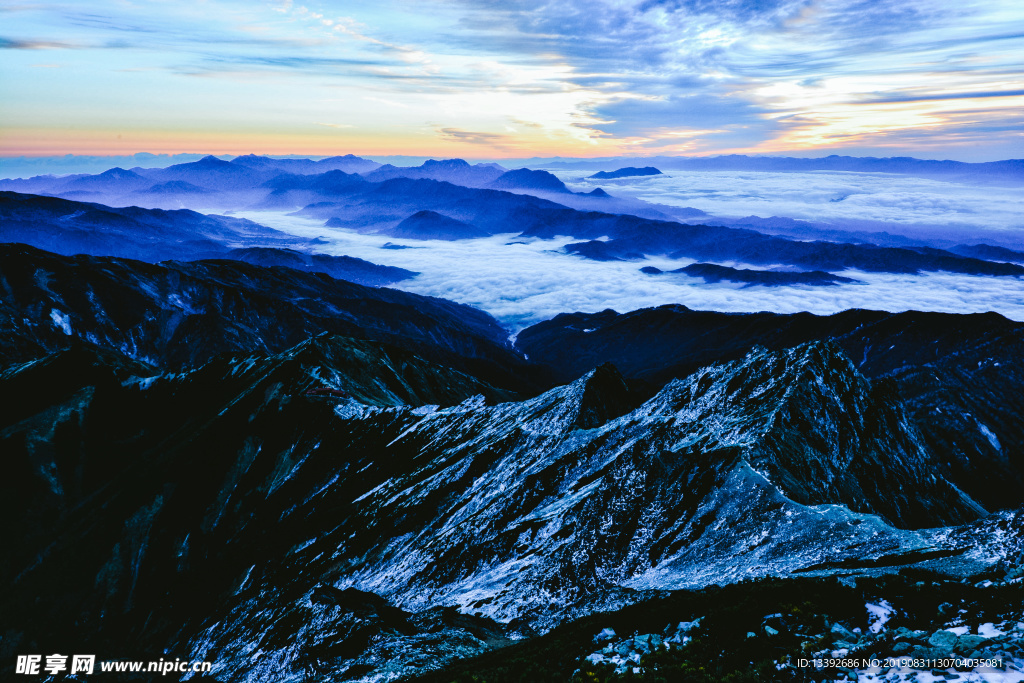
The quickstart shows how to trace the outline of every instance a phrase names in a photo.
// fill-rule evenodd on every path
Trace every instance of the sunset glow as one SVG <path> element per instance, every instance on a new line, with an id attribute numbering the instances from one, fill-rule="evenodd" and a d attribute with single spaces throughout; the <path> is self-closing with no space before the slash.
<path id="1" fill-rule="evenodd" d="M 934 0 L 859 3 L 848 0 L 716 4 L 687 0 L 666 2 L 520 3 L 432 2 L 379 3 L 212 0 L 201 3 L 99 0 L 95 3 L 0 4 L 0 83 L 0 156 L 151 153 L 435 155 L 474 158 L 745 153 L 855 154 L 876 153 L 982 160 L 1024 156 L 1024 74 L 1024 10 L 1011 1 L 951 4 Z"/>

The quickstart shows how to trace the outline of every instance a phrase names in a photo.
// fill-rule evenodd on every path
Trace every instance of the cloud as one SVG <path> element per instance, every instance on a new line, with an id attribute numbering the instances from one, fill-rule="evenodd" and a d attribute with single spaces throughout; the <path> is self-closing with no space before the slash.
<path id="1" fill-rule="evenodd" d="M 924 107 L 945 98 L 967 98 L 944 89 L 945 74 L 955 70 L 965 75 L 964 92 L 994 93 L 1002 71 L 1019 74 L 1014 48 L 1023 45 L 1024 12 L 1001 5 L 953 5 L 935 0 L 842 0 L 827 2 L 804 0 L 655 0 L 637 3 L 610 1 L 583 5 L 529 0 L 505 5 L 469 0 L 459 24 L 461 31 L 446 39 L 474 50 L 494 49 L 529 60 L 548 54 L 572 67 L 565 79 L 576 85 L 608 93 L 624 91 L 647 96 L 630 102 L 611 97 L 593 103 L 587 111 L 596 119 L 614 122 L 591 127 L 614 138 L 642 137 L 662 146 L 660 128 L 682 127 L 715 131 L 696 150 L 751 148 L 774 139 L 784 140 L 793 128 L 810 130 L 823 125 L 820 119 L 804 114 L 818 105 L 807 100 L 807 87 L 816 87 L 830 94 L 829 106 L 850 108 L 850 118 L 831 129 L 847 127 L 850 133 L 837 135 L 830 130 L 792 140 L 800 146 L 846 144 L 849 140 L 887 133 L 883 125 L 870 132 L 850 124 L 855 106 L 866 101 L 899 102 L 907 84 L 923 85 L 913 100 Z M 804 84 L 804 93 L 793 89 L 764 97 L 765 87 L 791 82 Z M 1002 106 L 992 94 L 993 106 Z"/>
<path id="2" fill-rule="evenodd" d="M 438 132 L 441 138 L 451 141 L 490 146 L 501 146 L 503 143 L 515 140 L 512 136 L 492 133 L 467 131 L 454 128 L 440 128 Z"/>
<path id="3" fill-rule="evenodd" d="M 43 49 L 74 49 L 81 48 L 82 46 L 64 42 L 54 41 L 33 40 L 13 39 L 0 37 L 0 49 L 36 50 Z"/>
<path id="4" fill-rule="evenodd" d="M 861 282 L 830 287 L 745 287 L 724 283 L 709 286 L 700 279 L 680 275 L 649 276 L 638 271 L 642 265 L 654 265 L 666 270 L 682 267 L 691 260 L 650 259 L 642 262 L 597 262 L 565 254 L 561 248 L 572 239 L 522 240 L 510 235 L 455 242 L 415 241 L 417 249 L 385 250 L 380 246 L 395 239 L 324 227 L 321 222 L 280 214 L 252 212 L 243 215 L 263 224 L 307 237 L 323 236 L 327 242 L 319 247 L 330 253 L 350 255 L 383 264 L 408 268 L 422 273 L 419 277 L 398 284 L 396 288 L 466 303 L 487 310 L 514 331 L 564 312 L 580 311 L 595 312 L 609 308 L 622 312 L 669 303 L 680 303 L 699 310 L 833 313 L 852 308 L 898 311 L 911 309 L 952 312 L 996 311 L 1016 320 L 1024 320 L 1024 289 L 1017 278 L 961 276 L 939 273 L 914 276 L 851 272 L 842 273 Z"/>
<path id="5" fill-rule="evenodd" d="M 656 203 L 697 208 L 720 217 L 782 216 L 808 221 L 846 231 L 883 232 L 925 240 L 935 239 L 953 243 L 983 239 L 1020 249 L 1024 248 L 1024 223 L 1019 210 L 1020 188 L 999 188 L 971 181 L 969 176 L 962 181 L 875 173 L 775 172 L 725 171 L 703 172 L 682 172 L 664 168 L 661 176 L 598 181 L 586 180 L 581 173 L 551 168 L 572 190 L 587 192 L 598 184 L 614 194 L 622 193 Z"/>
<path id="6" fill-rule="evenodd" d="M 846 147 L 924 142 L 912 132 L 927 129 L 929 148 L 948 142 L 961 154 L 969 154 L 967 123 L 949 111 L 949 102 L 961 101 L 986 112 L 980 118 L 1013 120 L 1011 94 L 1021 94 L 1020 55 L 1024 47 L 1024 10 L 1009 0 L 955 4 L 940 0 L 596 0 L 584 4 L 543 0 L 383 1 L 378 4 L 211 1 L 204 3 L 131 3 L 97 0 L 87 9 L 43 5 L 8 14 L 0 49 L 119 49 L 132 56 L 97 55 L 92 73 L 110 73 L 109 67 L 153 69 L 176 75 L 215 75 L 246 82 L 254 75 L 300 74 L 317 78 L 306 83 L 311 102 L 324 97 L 323 88 L 357 89 L 404 102 L 408 111 L 388 123 L 419 132 L 423 145 L 457 141 L 512 146 L 503 136 L 509 117 L 545 126 L 544 136 L 523 129 L 523 139 L 533 146 L 545 141 L 597 153 L 619 153 L 632 148 L 693 153 Z M 467 101 L 501 97 L 502 111 L 465 113 Z M 993 151 L 1017 140 L 1011 129 L 990 128 Z M 126 100 L 135 94 L 108 79 L 97 89 Z M 192 100 L 195 87 L 167 78 L 179 101 Z M 274 119 L 271 125 L 305 126 L 308 119 L 297 106 L 288 121 Z M 913 116 L 891 108 L 915 106 Z"/>
<path id="7" fill-rule="evenodd" d="M 673 132 L 687 129 L 704 131 L 700 136 L 701 147 L 709 149 L 741 147 L 754 144 L 771 136 L 781 123 L 766 116 L 770 109 L 737 97 L 731 97 L 711 86 L 705 93 L 670 96 L 657 100 L 623 100 L 607 103 L 595 108 L 596 113 L 612 122 L 600 125 L 600 130 L 614 136 L 624 136 L 640 134 L 651 137 L 655 142 L 648 147 L 668 146 L 679 142 L 679 136 Z"/>
<path id="8" fill-rule="evenodd" d="M 1004 90 L 973 92 L 943 93 L 932 93 L 916 95 L 909 94 L 903 95 L 893 95 L 862 100 L 862 102 L 875 104 L 884 103 L 919 102 L 935 101 L 957 99 L 981 99 L 1024 96 L 1024 89 Z"/>

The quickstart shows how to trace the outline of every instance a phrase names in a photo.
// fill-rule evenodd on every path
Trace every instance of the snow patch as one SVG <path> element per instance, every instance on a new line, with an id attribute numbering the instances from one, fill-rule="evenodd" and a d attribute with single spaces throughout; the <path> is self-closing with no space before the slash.
<path id="1" fill-rule="evenodd" d="M 72 335 L 72 330 L 70 322 L 70 316 L 55 308 L 50 311 L 50 316 L 55 326 L 62 329 L 65 334 L 69 336 Z"/>
<path id="2" fill-rule="evenodd" d="M 987 638 L 994 638 L 1005 634 L 1004 632 L 996 627 L 991 621 L 983 624 L 978 627 L 978 635 Z"/>
<path id="3" fill-rule="evenodd" d="M 866 603 L 866 608 L 870 616 L 870 621 L 869 628 L 872 633 L 879 633 L 884 630 L 884 625 L 889 621 L 892 616 L 894 611 L 890 604 L 885 600 L 880 600 L 878 604 Z"/>
<path id="4" fill-rule="evenodd" d="M 975 420 L 981 433 L 986 437 L 995 450 L 1002 451 L 1000 442 L 997 437 L 986 425 L 979 421 Z"/>

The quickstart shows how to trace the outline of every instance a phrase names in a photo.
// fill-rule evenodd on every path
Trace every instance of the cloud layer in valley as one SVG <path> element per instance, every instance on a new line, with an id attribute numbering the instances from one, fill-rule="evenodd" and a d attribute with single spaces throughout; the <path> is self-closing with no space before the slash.
<path id="1" fill-rule="evenodd" d="M 303 237 L 323 237 L 326 241 L 318 249 L 336 255 L 350 255 L 377 263 L 417 270 L 422 275 L 394 286 L 407 291 L 450 299 L 485 309 L 514 331 L 566 311 L 594 312 L 610 308 L 621 312 L 676 302 L 694 309 L 741 312 L 758 311 L 832 313 L 852 308 L 898 311 L 910 309 L 960 313 L 994 311 L 1016 320 L 1024 320 L 1024 281 L 1010 277 L 979 277 L 938 273 L 907 275 L 843 272 L 860 283 L 826 287 L 744 287 L 727 283 L 710 285 L 697 278 L 671 274 L 652 276 L 639 272 L 640 266 L 651 265 L 667 270 L 686 266 L 690 260 L 649 259 L 642 262 L 598 262 L 564 254 L 562 247 L 572 239 L 522 240 L 512 235 L 497 235 L 489 238 L 451 242 L 403 240 L 325 227 L 319 221 L 267 212 L 251 212 L 237 214 Z M 410 247 L 403 249 L 382 249 L 388 243 Z"/>
<path id="2" fill-rule="evenodd" d="M 596 186 L 615 194 L 631 196 L 666 205 L 697 208 L 719 217 L 785 217 L 833 225 L 840 229 L 867 232 L 887 232 L 917 239 L 972 244 L 985 240 L 1018 249 L 1024 248 L 1024 186 L 1019 183 L 1000 186 L 878 173 L 709 171 L 691 172 L 669 170 L 662 175 L 605 180 L 587 179 L 592 172 L 568 172 L 552 168 L 575 191 L 589 192 Z"/>

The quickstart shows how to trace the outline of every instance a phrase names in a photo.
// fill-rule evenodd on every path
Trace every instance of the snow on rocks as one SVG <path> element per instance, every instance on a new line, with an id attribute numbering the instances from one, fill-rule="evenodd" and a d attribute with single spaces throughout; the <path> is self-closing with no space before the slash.
<path id="1" fill-rule="evenodd" d="M 685 646 L 690 641 L 689 632 L 700 625 L 701 617 L 692 621 L 680 622 L 674 629 L 672 624 L 667 625 L 662 634 L 635 634 L 628 638 L 617 640 L 615 631 L 609 627 L 604 629 L 593 639 L 596 644 L 607 643 L 602 649 L 587 656 L 583 659 L 595 665 L 604 664 L 614 665 L 617 674 L 622 674 L 628 672 L 641 673 L 643 669 L 639 665 L 643 656 L 659 650 Z"/>
<path id="2" fill-rule="evenodd" d="M 871 618 L 871 622 L 868 629 L 873 633 L 877 634 L 884 630 L 884 626 L 893 615 L 893 609 L 886 600 L 880 600 L 878 604 L 867 603 L 866 608 Z"/>

